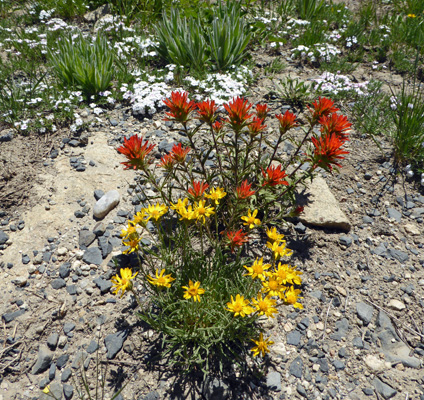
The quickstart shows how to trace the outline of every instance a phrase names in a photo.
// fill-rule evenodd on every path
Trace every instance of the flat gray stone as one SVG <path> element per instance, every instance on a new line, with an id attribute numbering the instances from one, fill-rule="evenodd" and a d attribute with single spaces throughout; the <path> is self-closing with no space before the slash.
<path id="1" fill-rule="evenodd" d="M 270 390 L 278 392 L 282 390 L 281 378 L 281 374 L 280 373 L 276 371 L 272 371 L 267 374 L 266 379 L 266 384 L 267 386 Z"/>
<path id="2" fill-rule="evenodd" d="M 51 284 L 52 288 L 57 290 L 66 286 L 66 284 L 65 280 L 61 278 L 58 278 L 51 281 Z"/>
<path id="3" fill-rule="evenodd" d="M 389 249 L 388 252 L 389 256 L 390 256 L 395 259 L 402 263 L 408 261 L 409 257 L 410 256 L 406 253 L 400 250 L 393 249 Z"/>
<path id="4" fill-rule="evenodd" d="M 120 193 L 116 190 L 111 190 L 101 197 L 95 204 L 93 208 L 93 216 L 98 219 L 102 219 L 119 203 L 120 199 Z"/>
<path id="5" fill-rule="evenodd" d="M 104 340 L 107 350 L 107 358 L 109 359 L 113 359 L 116 355 L 122 348 L 127 335 L 125 331 L 120 331 L 113 334 L 108 334 Z"/>
<path id="6" fill-rule="evenodd" d="M 0 230 L 0 245 L 2 245 L 6 243 L 9 239 L 9 237 L 4 231 Z"/>
<path id="7" fill-rule="evenodd" d="M 351 227 L 350 221 L 340 208 L 339 204 L 329 188 L 325 180 L 322 177 L 318 176 L 309 184 L 304 193 L 300 194 L 297 202 L 305 208 L 298 218 L 303 224 L 310 225 L 321 227 L 339 229 L 345 231 L 349 231 Z"/>
<path id="8" fill-rule="evenodd" d="M 73 386 L 68 384 L 64 384 L 63 387 L 63 393 L 66 400 L 70 400 L 73 396 L 73 392 L 74 392 Z"/>
<path id="9" fill-rule="evenodd" d="M 303 363 L 302 358 L 299 356 L 293 360 L 289 367 L 289 373 L 299 379 L 302 377 L 302 373 Z"/>
<path id="10" fill-rule="evenodd" d="M 374 387 L 376 392 L 380 394 L 385 400 L 389 399 L 393 397 L 397 394 L 397 391 L 390 386 L 383 382 L 379 379 L 375 378 L 372 383 Z"/>
<path id="11" fill-rule="evenodd" d="M 58 342 L 59 337 L 58 333 L 52 333 L 47 339 L 47 343 L 48 347 L 52 350 L 55 350 L 56 347 Z"/>
<path id="12" fill-rule="evenodd" d="M 87 352 L 87 353 L 91 354 L 97 351 L 99 347 L 97 341 L 93 340 L 92 339 L 89 345 L 86 350 Z"/>
<path id="13" fill-rule="evenodd" d="M 50 393 L 46 394 L 42 392 L 39 398 L 39 400 L 53 400 L 51 399 L 61 400 L 63 396 L 62 397 L 63 391 L 62 386 L 57 382 L 52 382 L 49 387 Z"/>
<path id="14" fill-rule="evenodd" d="M 286 337 L 287 341 L 287 344 L 297 346 L 300 344 L 301 337 L 301 333 L 299 331 L 295 330 L 293 331 L 288 333 Z"/>
<path id="15" fill-rule="evenodd" d="M 371 321 L 373 316 L 374 310 L 374 308 L 366 303 L 360 302 L 361 303 L 357 303 L 356 308 L 357 314 L 359 318 L 363 321 L 365 325 L 368 325 Z"/>
<path id="16" fill-rule="evenodd" d="M 96 239 L 96 235 L 92 232 L 88 230 L 84 229 L 83 229 L 79 231 L 79 245 L 80 249 L 85 249 L 89 247 L 94 241 Z"/>
<path id="17" fill-rule="evenodd" d="M 92 264 L 99 265 L 102 263 L 103 259 L 101 251 L 98 247 L 92 247 L 94 248 L 90 248 L 85 251 L 83 257 L 83 261 L 88 264 Z"/>
<path id="18" fill-rule="evenodd" d="M 43 372 L 47 370 L 50 366 L 53 357 L 53 353 L 48 347 L 44 345 L 40 345 L 36 362 L 33 366 L 31 372 L 31 373 L 35 375 Z"/>
<path id="19" fill-rule="evenodd" d="M 389 207 L 387 208 L 388 216 L 389 218 L 393 219 L 398 222 L 402 221 L 401 220 L 402 214 L 398 211 L 395 209 Z"/>

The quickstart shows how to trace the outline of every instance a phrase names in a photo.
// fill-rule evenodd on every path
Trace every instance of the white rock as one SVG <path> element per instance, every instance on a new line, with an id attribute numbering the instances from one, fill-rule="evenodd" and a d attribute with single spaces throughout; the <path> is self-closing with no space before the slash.
<path id="1" fill-rule="evenodd" d="M 414 236 L 416 236 L 420 235 L 420 231 L 417 227 L 416 225 L 412 224 L 407 224 L 404 226 L 405 232 L 406 232 Z"/>
<path id="2" fill-rule="evenodd" d="M 59 249 L 58 247 L 57 254 L 60 256 L 62 256 L 66 254 L 68 250 L 66 247 L 60 247 Z"/>
<path id="3" fill-rule="evenodd" d="M 375 373 L 379 373 L 383 371 L 388 368 L 387 367 L 385 361 L 380 359 L 377 357 L 373 355 L 369 355 L 365 356 L 364 361 L 366 365 L 371 371 Z"/>
<path id="4" fill-rule="evenodd" d="M 270 348 L 272 352 L 278 355 L 285 356 L 286 354 L 286 349 L 284 343 L 280 342 L 275 342 Z"/>
<path id="5" fill-rule="evenodd" d="M 93 214 L 95 218 L 100 219 L 104 218 L 120 201 L 120 193 L 116 190 L 111 190 L 101 197 L 95 204 L 93 208 Z"/>
<path id="6" fill-rule="evenodd" d="M 406 308 L 405 304 L 400 301 L 395 299 L 391 299 L 388 305 L 391 308 L 398 311 L 401 311 Z"/>

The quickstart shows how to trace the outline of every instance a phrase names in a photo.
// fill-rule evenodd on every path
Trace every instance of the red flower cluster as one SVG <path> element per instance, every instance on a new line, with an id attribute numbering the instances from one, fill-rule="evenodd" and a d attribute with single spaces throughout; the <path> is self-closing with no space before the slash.
<path id="1" fill-rule="evenodd" d="M 312 110 L 308 105 L 308 108 L 311 113 L 312 122 L 316 122 L 317 121 L 324 116 L 328 116 L 330 114 L 340 110 L 338 108 L 334 106 L 334 102 L 330 99 L 318 97 L 320 98 L 312 104 L 313 108 Z"/>
<path id="2" fill-rule="evenodd" d="M 207 182 L 201 181 L 202 182 L 197 181 L 193 181 L 192 183 L 193 187 L 188 189 L 188 193 L 194 197 L 195 199 L 199 199 L 203 197 L 204 192 L 209 188 L 209 184 Z"/>
<path id="3" fill-rule="evenodd" d="M 170 171 L 172 170 L 175 164 L 175 160 L 173 157 L 172 153 L 168 153 L 170 154 L 167 154 L 161 158 L 161 162 L 158 165 L 158 166 L 167 170 Z"/>
<path id="4" fill-rule="evenodd" d="M 267 127 L 267 125 L 263 125 L 263 119 L 257 118 L 259 117 L 254 117 L 252 121 L 248 126 L 249 132 L 252 138 L 253 137 L 257 136 L 260 133 Z"/>
<path id="5" fill-rule="evenodd" d="M 267 168 L 266 173 L 262 168 L 262 174 L 264 178 L 264 182 L 262 186 L 268 185 L 271 186 L 275 186 L 280 184 L 288 186 L 288 182 L 284 179 L 286 176 L 286 172 L 283 170 L 281 165 L 275 166 L 276 165 L 271 165 L 271 166 Z"/>
<path id="6" fill-rule="evenodd" d="M 250 189 L 252 184 L 249 184 L 247 180 L 246 180 L 242 182 L 240 186 L 236 188 L 236 193 L 238 198 L 241 199 L 245 199 L 249 197 L 254 194 L 255 194 L 255 191 Z"/>
<path id="7" fill-rule="evenodd" d="M 188 121 L 191 114 L 195 110 L 196 106 L 195 101 L 188 101 L 188 92 L 179 92 L 175 91 L 171 93 L 171 97 L 162 101 L 168 106 L 171 111 L 165 113 L 168 117 L 165 118 L 165 120 L 170 120 L 184 123 Z"/>
<path id="8" fill-rule="evenodd" d="M 126 156 L 128 160 L 127 162 L 122 162 L 121 164 L 125 165 L 125 169 L 135 169 L 142 170 L 146 168 L 146 165 L 149 161 L 147 157 L 148 155 L 153 149 L 156 145 L 149 144 L 147 140 L 143 145 L 143 138 L 136 135 L 132 135 L 128 141 L 125 137 L 124 140 L 124 144 L 117 149 L 117 151 Z"/>
<path id="9" fill-rule="evenodd" d="M 214 122 L 216 123 L 213 123 L 212 127 L 214 131 L 218 134 L 221 132 L 224 126 L 224 124 L 218 121 Z"/>
<path id="10" fill-rule="evenodd" d="M 319 123 L 321 126 L 321 130 L 322 134 L 330 134 L 334 133 L 343 141 L 348 140 L 348 136 L 347 132 L 352 125 L 348 120 L 346 116 L 340 115 L 336 113 L 331 113 L 333 114 L 327 116 L 325 115 L 319 119 Z"/>
<path id="11" fill-rule="evenodd" d="M 280 123 L 280 133 L 283 134 L 287 132 L 290 129 L 299 125 L 295 122 L 296 118 L 296 115 L 292 113 L 287 110 L 284 115 L 280 114 L 276 116 Z"/>
<path id="12" fill-rule="evenodd" d="M 268 104 L 257 104 L 256 107 L 256 116 L 263 121 L 264 121 L 268 114 L 270 110 L 267 105 Z"/>
<path id="13" fill-rule="evenodd" d="M 242 228 L 238 231 L 234 231 L 226 232 L 227 231 L 222 232 L 222 234 L 226 233 L 230 248 L 232 253 L 233 253 L 236 247 L 241 247 L 244 243 L 248 242 L 248 240 L 247 233 L 242 232 Z"/>
<path id="14" fill-rule="evenodd" d="M 171 153 L 173 158 L 176 162 L 181 164 L 185 162 L 186 157 L 189 152 L 190 152 L 191 148 L 188 147 L 184 148 L 183 148 L 181 143 L 178 143 L 178 145 L 174 145 L 171 151 Z"/>
<path id="15" fill-rule="evenodd" d="M 237 97 L 232 102 L 223 105 L 228 114 L 227 120 L 228 122 L 236 132 L 240 131 L 242 128 L 248 124 L 248 119 L 253 115 L 248 113 L 252 106 L 252 104 L 248 102 L 248 100 Z"/>
<path id="16" fill-rule="evenodd" d="M 345 142 L 338 137 L 336 133 L 332 133 L 319 137 L 321 138 L 312 137 L 312 141 L 315 147 L 314 152 L 312 159 L 315 168 L 317 167 L 321 167 L 326 170 L 332 171 L 332 164 L 338 167 L 342 166 L 336 162 L 344 158 L 341 154 L 347 154 L 350 152 L 341 149 L 341 148 Z"/>
<path id="17" fill-rule="evenodd" d="M 214 121 L 215 117 L 216 110 L 217 112 L 218 107 L 213 100 L 207 100 L 196 104 L 198 109 L 197 114 L 198 112 L 198 119 L 207 123 L 211 126 Z"/>

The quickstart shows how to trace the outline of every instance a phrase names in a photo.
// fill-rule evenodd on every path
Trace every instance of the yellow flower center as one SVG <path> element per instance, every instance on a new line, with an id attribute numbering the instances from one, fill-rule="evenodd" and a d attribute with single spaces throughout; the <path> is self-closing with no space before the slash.
<path id="1" fill-rule="evenodd" d="M 195 287 L 192 287 L 188 289 L 188 293 L 192 296 L 196 296 L 198 291 Z"/>
<path id="2" fill-rule="evenodd" d="M 276 290 L 278 287 L 278 282 L 275 280 L 270 280 L 269 283 L 269 288 L 272 290 Z"/>
<path id="3" fill-rule="evenodd" d="M 290 304 L 295 304 L 297 300 L 296 296 L 294 294 L 290 293 L 288 294 L 287 294 L 286 298 L 286 302 L 288 302 Z"/>
<path id="4" fill-rule="evenodd" d="M 258 275 L 263 273 L 264 272 L 263 267 L 261 264 L 256 264 L 258 265 L 253 265 L 253 269 L 254 273 L 258 274 Z"/>
<path id="5" fill-rule="evenodd" d="M 259 301 L 258 306 L 260 310 L 265 312 L 266 310 L 267 312 L 268 307 L 268 303 L 266 301 L 262 300 L 263 301 Z"/>
<path id="6" fill-rule="evenodd" d="M 243 305 L 240 303 L 235 303 L 233 306 L 234 311 L 237 312 L 241 312 L 243 308 Z"/>
<path id="7" fill-rule="evenodd" d="M 161 276 L 158 279 L 157 277 L 157 282 L 159 285 L 163 285 L 166 284 L 166 280 L 165 277 Z"/>

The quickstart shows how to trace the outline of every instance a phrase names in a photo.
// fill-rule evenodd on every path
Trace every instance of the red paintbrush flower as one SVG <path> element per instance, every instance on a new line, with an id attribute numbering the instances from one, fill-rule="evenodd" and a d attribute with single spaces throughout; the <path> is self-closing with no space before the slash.
<path id="1" fill-rule="evenodd" d="M 321 132 L 324 134 L 330 134 L 334 133 L 343 141 L 348 140 L 348 134 L 345 132 L 348 131 L 352 125 L 348 120 L 346 116 L 342 115 L 338 115 L 337 113 L 333 113 L 332 115 L 326 116 L 321 117 L 318 122 L 321 124 Z"/>
<path id="2" fill-rule="evenodd" d="M 317 122 L 321 117 L 326 116 L 332 113 L 339 111 L 339 109 L 338 108 L 334 106 L 334 102 L 330 99 L 318 97 L 320 98 L 312 104 L 313 108 L 312 110 L 308 105 L 308 108 L 311 113 L 311 119 L 313 123 Z"/>
<path id="3" fill-rule="evenodd" d="M 221 132 L 224 126 L 225 125 L 221 122 L 217 121 L 212 125 L 213 130 L 218 134 Z"/>
<path id="4" fill-rule="evenodd" d="M 252 104 L 248 102 L 248 100 L 237 97 L 232 102 L 223 105 L 228 114 L 227 120 L 228 122 L 236 132 L 240 131 L 242 128 L 248 124 L 247 120 L 253 115 L 248 113 L 248 112 L 252 106 Z"/>
<path id="5" fill-rule="evenodd" d="M 156 145 L 150 144 L 146 140 L 144 144 L 142 144 L 143 138 L 136 135 L 132 135 L 128 141 L 124 136 L 124 144 L 117 149 L 117 151 L 126 156 L 129 161 L 120 163 L 125 165 L 126 169 L 130 168 L 135 170 L 137 169 L 142 170 L 146 168 L 146 164 L 149 162 L 148 155 L 153 149 Z"/>
<path id="6" fill-rule="evenodd" d="M 188 92 L 181 92 L 175 91 L 171 93 L 171 97 L 162 101 L 168 106 L 171 111 L 165 113 L 168 117 L 164 118 L 164 120 L 170 120 L 180 122 L 184 122 L 188 121 L 191 114 L 195 109 L 196 105 L 194 101 L 188 101 Z"/>
<path id="7" fill-rule="evenodd" d="M 296 207 L 294 211 L 294 215 L 297 216 L 301 214 L 304 211 L 304 207 L 302 206 L 298 206 L 300 205 L 296 206 Z"/>
<path id="8" fill-rule="evenodd" d="M 241 247 L 244 243 L 248 242 L 248 240 L 247 233 L 242 232 L 242 228 L 238 231 L 231 231 L 229 232 L 225 231 L 220 233 L 224 234 L 225 233 L 227 235 L 228 243 L 231 249 L 231 252 L 235 252 L 234 251 L 236 247 Z"/>
<path id="9" fill-rule="evenodd" d="M 189 147 L 183 148 L 181 143 L 177 144 L 179 145 L 174 145 L 170 154 L 172 155 L 173 159 L 177 162 L 181 164 L 185 162 L 186 157 L 189 152 L 190 152 L 191 148 L 190 149 Z"/>
<path id="10" fill-rule="evenodd" d="M 280 123 L 280 133 L 284 134 L 285 133 L 290 129 L 299 125 L 295 122 L 296 118 L 296 115 L 287 110 L 284 114 L 284 115 L 280 114 L 276 116 Z"/>
<path id="11" fill-rule="evenodd" d="M 216 110 L 217 112 L 218 107 L 213 100 L 207 100 L 196 104 L 197 105 L 197 109 L 198 119 L 207 123 L 210 125 L 214 122 L 215 116 Z"/>
<path id="12" fill-rule="evenodd" d="M 253 137 L 257 136 L 260 133 L 267 127 L 267 125 L 263 125 L 263 119 L 257 118 L 259 117 L 254 117 L 252 121 L 248 126 L 250 136 Z"/>
<path id="13" fill-rule="evenodd" d="M 267 105 L 268 104 L 257 104 L 256 107 L 256 116 L 263 121 L 264 121 L 268 114 L 268 113 L 270 110 Z"/>
<path id="14" fill-rule="evenodd" d="M 271 186 L 275 186 L 280 184 L 284 185 L 288 185 L 288 182 L 284 179 L 286 176 L 286 172 L 283 170 L 281 165 L 275 166 L 276 165 L 271 165 L 271 166 L 267 168 L 266 173 L 262 168 L 262 174 L 264 178 L 264 182 L 262 186 L 268 185 Z"/>
<path id="15" fill-rule="evenodd" d="M 252 184 L 248 184 L 248 181 L 246 180 L 242 182 L 240 186 L 236 188 L 236 194 L 239 199 L 245 199 L 249 197 L 254 194 L 255 194 L 255 191 L 250 189 Z"/>
<path id="16" fill-rule="evenodd" d="M 193 188 L 188 188 L 188 193 L 192 195 L 195 199 L 199 199 L 203 197 L 204 192 L 209 188 L 209 184 L 203 181 L 199 182 L 200 181 L 194 181 L 192 182 Z"/>
<path id="17" fill-rule="evenodd" d="M 344 143 L 335 133 L 331 134 L 322 136 L 320 138 L 312 137 L 311 139 L 315 147 L 313 157 L 308 161 L 312 161 L 314 165 L 313 166 L 314 168 L 319 167 L 331 172 L 333 168 L 331 164 L 332 164 L 338 167 L 342 166 L 335 161 L 343 159 L 345 158 L 341 154 L 347 154 L 350 152 L 341 149 Z"/>
<path id="18" fill-rule="evenodd" d="M 172 153 L 169 153 L 161 158 L 161 162 L 158 165 L 158 166 L 167 170 L 170 171 L 172 170 L 175 164 L 175 160 Z"/>

